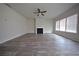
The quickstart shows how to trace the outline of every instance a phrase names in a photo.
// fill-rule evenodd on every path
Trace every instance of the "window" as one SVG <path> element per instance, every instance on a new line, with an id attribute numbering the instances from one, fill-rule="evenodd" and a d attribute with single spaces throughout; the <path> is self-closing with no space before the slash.
<path id="1" fill-rule="evenodd" d="M 67 18 L 67 27 L 66 32 L 70 32 L 77 33 L 77 14 L 73 15 Z"/>
<path id="2" fill-rule="evenodd" d="M 59 25 L 59 21 L 60 20 L 56 21 L 56 30 L 59 31 L 60 30 L 59 27 L 60 29 Z"/>
<path id="3" fill-rule="evenodd" d="M 68 17 L 60 20 L 56 21 L 56 30 L 58 31 L 62 31 L 74 33 L 77 33 L 77 20 L 78 14 L 74 14 L 74 15 Z"/>
<path id="4" fill-rule="evenodd" d="M 61 20 L 60 21 L 60 31 L 65 31 L 65 30 L 66 18 L 65 18 Z"/>

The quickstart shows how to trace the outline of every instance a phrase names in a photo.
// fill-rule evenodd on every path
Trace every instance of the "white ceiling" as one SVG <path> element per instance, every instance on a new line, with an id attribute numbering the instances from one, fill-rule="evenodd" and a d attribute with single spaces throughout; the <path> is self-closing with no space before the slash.
<path id="1" fill-rule="evenodd" d="M 41 17 L 46 18 L 54 18 L 66 11 L 70 8 L 76 4 L 72 3 L 16 3 L 12 4 L 14 3 L 10 4 L 12 3 L 8 4 L 15 10 L 27 18 L 33 19 L 34 17 L 35 19 L 35 15 L 33 13 L 36 8 L 40 8 L 42 10 L 46 10 L 48 11 L 44 14 L 46 15 Z"/>

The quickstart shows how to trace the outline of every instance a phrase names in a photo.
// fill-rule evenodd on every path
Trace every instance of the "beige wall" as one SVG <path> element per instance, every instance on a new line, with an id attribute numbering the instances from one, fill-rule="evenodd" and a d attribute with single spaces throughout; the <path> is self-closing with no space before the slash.
<path id="1" fill-rule="evenodd" d="M 34 20 L 24 18 L 24 17 L 12 9 L 7 6 L 3 4 L 0 4 L 0 43 L 1 43 L 14 38 L 27 33 L 34 33 Z"/>
<path id="2" fill-rule="evenodd" d="M 67 38 L 71 39 L 75 41 L 78 41 L 79 43 L 79 5 L 77 5 L 73 7 L 67 11 L 60 15 L 56 18 L 53 20 L 53 22 L 54 28 L 53 26 L 54 30 L 54 34 L 55 33 L 59 35 L 61 35 Z M 72 15 L 74 14 L 77 13 L 78 15 L 78 20 L 77 29 L 77 33 L 71 33 L 59 31 L 55 31 L 55 26 L 56 20 L 59 20 Z"/>

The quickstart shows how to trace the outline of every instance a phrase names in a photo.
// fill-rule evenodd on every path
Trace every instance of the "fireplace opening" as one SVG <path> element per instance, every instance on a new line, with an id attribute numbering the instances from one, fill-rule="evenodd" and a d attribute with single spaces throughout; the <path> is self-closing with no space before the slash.
<path id="1" fill-rule="evenodd" d="M 37 28 L 37 34 L 43 34 L 43 28 Z"/>

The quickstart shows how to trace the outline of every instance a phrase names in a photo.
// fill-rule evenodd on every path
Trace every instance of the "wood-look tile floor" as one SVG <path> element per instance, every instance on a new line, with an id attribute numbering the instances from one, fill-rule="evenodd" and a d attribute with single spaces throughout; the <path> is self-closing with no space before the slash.
<path id="1" fill-rule="evenodd" d="M 62 37 L 54 34 L 37 34 L 39 35 L 33 34 L 27 34 L 25 35 L 24 35 L 15 39 L 13 39 L 2 44 L 0 44 L 0 56 L 79 56 L 79 43 L 73 41 Z"/>

